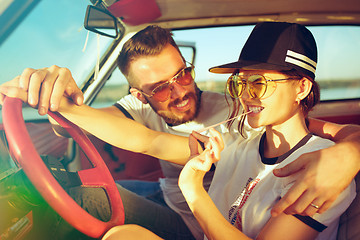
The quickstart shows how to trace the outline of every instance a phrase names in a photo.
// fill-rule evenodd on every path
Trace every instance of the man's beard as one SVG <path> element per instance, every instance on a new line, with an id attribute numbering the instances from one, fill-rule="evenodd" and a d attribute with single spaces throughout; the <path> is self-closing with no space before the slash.
<path id="1" fill-rule="evenodd" d="M 187 94 L 181 99 L 177 99 L 172 102 L 168 105 L 168 111 L 159 111 L 152 105 L 150 101 L 148 101 L 148 102 L 152 108 L 158 115 L 164 119 L 167 124 L 171 126 L 175 126 L 192 121 L 193 120 L 198 116 L 200 108 L 201 98 L 201 92 L 199 88 L 195 84 L 195 93 L 191 92 Z M 188 111 L 184 112 L 186 116 L 177 116 L 170 111 L 171 106 L 173 106 L 182 101 L 188 99 L 190 99 L 193 98 L 195 102 L 195 110 L 196 111 L 192 112 L 193 109 L 189 109 Z"/>

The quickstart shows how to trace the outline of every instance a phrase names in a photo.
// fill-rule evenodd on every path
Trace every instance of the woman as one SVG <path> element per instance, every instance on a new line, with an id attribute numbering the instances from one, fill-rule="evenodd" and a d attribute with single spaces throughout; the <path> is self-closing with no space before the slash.
<path id="1" fill-rule="evenodd" d="M 271 207 L 285 195 L 292 184 L 292 178 L 278 179 L 271 172 L 276 168 L 281 167 L 296 159 L 299 155 L 331 146 L 333 142 L 313 135 L 309 131 L 306 124 L 307 114 L 320 98 L 317 84 L 314 80 L 317 56 L 315 39 L 305 27 L 297 24 L 269 22 L 258 24 L 254 29 L 244 47 L 238 61 L 209 69 L 217 73 L 233 73 L 227 82 L 227 88 L 233 101 L 240 101 L 244 111 L 252 111 L 247 116 L 248 123 L 254 128 L 265 127 L 265 133 L 254 134 L 248 137 L 247 141 L 241 141 L 224 136 L 226 146 L 216 167 L 215 175 L 208 193 L 202 188 L 202 178 L 205 172 L 210 169 L 211 164 L 219 160 L 219 153 L 224 145 L 220 134 L 215 133 L 210 145 L 200 156 L 197 151 L 195 138 L 204 139 L 197 133 L 193 133 L 190 141 L 193 158 L 186 164 L 179 178 L 179 185 L 192 211 L 209 239 L 247 239 L 251 238 L 266 239 L 335 239 L 340 215 L 346 210 L 355 196 L 354 182 L 341 194 L 331 208 L 322 214 L 316 214 L 318 208 L 316 200 L 308 207 L 313 209 L 314 216 L 310 217 L 282 214 L 276 217 L 271 217 Z"/>
<path id="2" fill-rule="evenodd" d="M 182 171 L 179 180 L 179 185 L 191 209 L 201 226 L 207 238 L 212 239 L 322 239 L 335 239 L 339 217 L 351 203 L 355 196 L 354 182 L 341 194 L 329 210 L 321 214 L 316 213 L 319 207 L 315 201 L 309 207 L 314 215 L 310 217 L 282 214 L 276 217 L 271 217 L 271 208 L 286 192 L 292 186 L 292 178 L 278 179 L 272 173 L 273 169 L 281 167 L 297 158 L 301 154 L 331 146 L 333 142 L 312 135 L 308 130 L 306 122 L 307 114 L 319 100 L 318 84 L 314 81 L 317 56 L 315 40 L 310 32 L 302 25 L 285 23 L 260 23 L 255 27 L 243 49 L 238 61 L 210 69 L 210 71 L 220 73 L 233 73 L 226 84 L 231 97 L 236 103 L 239 99 L 245 112 L 251 111 L 247 116 L 247 120 L 252 128 L 264 127 L 265 133 L 260 131 L 251 135 L 244 141 L 229 135 L 224 135 L 224 141 L 219 133 L 213 130 L 206 149 L 199 155 L 197 140 L 206 142 L 207 138 L 194 131 L 190 139 L 190 148 L 192 156 Z M 137 226 L 118 226 L 107 233 L 104 239 L 128 236 L 136 238 L 157 239 L 152 233 Z M 210 168 L 213 163 L 217 164 L 214 178 L 207 194 L 202 184 L 204 175 Z M 232 114 L 237 115 L 239 108 L 234 108 Z M 245 135 L 242 129 L 244 125 L 240 124 L 240 130 Z M 225 145 L 224 151 L 220 154 Z"/>

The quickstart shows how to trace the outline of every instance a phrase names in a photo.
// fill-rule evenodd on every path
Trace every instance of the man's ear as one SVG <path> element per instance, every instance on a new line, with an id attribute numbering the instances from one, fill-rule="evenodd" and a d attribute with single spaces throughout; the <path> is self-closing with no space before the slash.
<path id="1" fill-rule="evenodd" d="M 305 98 L 307 97 L 311 90 L 313 84 L 311 80 L 305 77 L 303 77 L 299 82 L 297 96 L 297 101 L 299 102 Z"/>
<path id="2" fill-rule="evenodd" d="M 142 93 L 137 89 L 131 87 L 130 90 L 131 95 L 132 95 L 138 99 L 144 104 L 147 104 L 148 102 Z"/>

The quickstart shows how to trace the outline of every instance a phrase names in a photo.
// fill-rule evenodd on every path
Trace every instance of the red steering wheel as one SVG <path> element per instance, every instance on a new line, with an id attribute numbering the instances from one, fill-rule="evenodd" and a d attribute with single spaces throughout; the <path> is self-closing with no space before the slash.
<path id="1" fill-rule="evenodd" d="M 121 198 L 114 181 L 107 167 L 91 142 L 79 127 L 70 122 L 58 113 L 52 112 L 48 114 L 55 119 L 62 127 L 66 129 L 69 133 L 84 151 L 94 167 L 90 169 L 82 170 L 78 172 L 80 178 L 84 187 L 103 187 L 107 193 L 110 203 L 112 213 L 112 217 L 108 222 L 104 222 L 93 217 L 78 205 L 66 192 L 54 178 L 40 157 L 35 148 L 26 129 L 22 113 L 22 100 L 13 98 L 6 97 L 2 109 L 4 129 L 8 140 L 10 151 L 27 176 L 42 196 L 53 209 L 69 223 L 78 230 L 87 235 L 94 238 L 99 238 L 108 230 L 114 226 L 124 224 L 124 211 Z"/>

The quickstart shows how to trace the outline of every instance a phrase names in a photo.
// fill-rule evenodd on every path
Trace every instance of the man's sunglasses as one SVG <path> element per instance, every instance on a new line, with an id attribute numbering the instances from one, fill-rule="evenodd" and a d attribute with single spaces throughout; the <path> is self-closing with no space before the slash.
<path id="1" fill-rule="evenodd" d="M 232 98 L 237 98 L 241 97 L 245 90 L 247 90 L 248 94 L 253 98 L 259 99 L 265 96 L 265 93 L 268 93 L 267 96 L 270 96 L 276 88 L 276 82 L 280 81 L 291 80 L 299 80 L 299 77 L 297 78 L 276 79 L 276 80 L 267 79 L 261 75 L 239 76 L 238 74 L 234 74 L 230 76 L 227 82 L 227 89 L 229 93 Z"/>
<path id="2" fill-rule="evenodd" d="M 151 92 L 151 94 L 147 94 L 144 92 L 140 90 L 144 95 L 150 98 L 152 98 L 156 101 L 161 102 L 163 102 L 169 99 L 173 86 L 172 86 L 175 82 L 181 86 L 185 86 L 189 85 L 194 82 L 195 75 L 194 66 L 192 65 L 184 68 L 169 80 L 155 87 Z"/>

